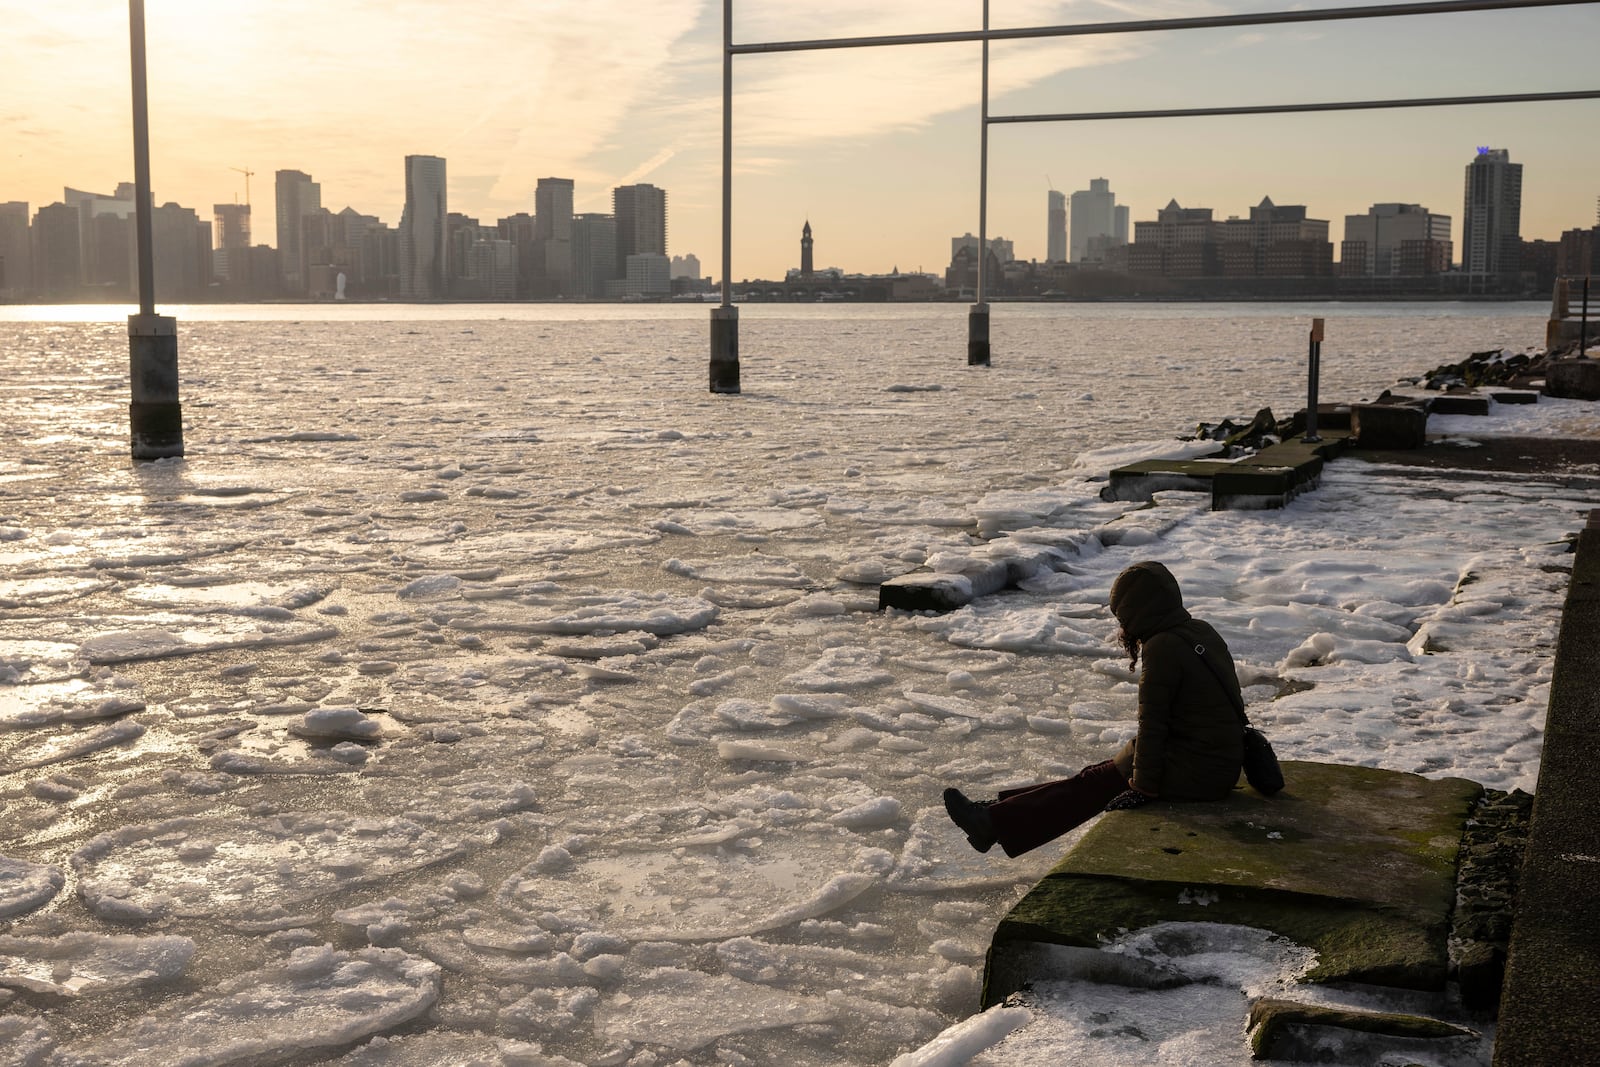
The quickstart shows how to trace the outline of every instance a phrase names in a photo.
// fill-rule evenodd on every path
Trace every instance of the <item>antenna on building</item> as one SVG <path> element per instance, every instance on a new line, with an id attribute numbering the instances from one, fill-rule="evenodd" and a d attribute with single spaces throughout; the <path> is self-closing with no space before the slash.
<path id="1" fill-rule="evenodd" d="M 1047 172 L 1046 174 L 1047 188 L 1051 191 L 1055 191 L 1054 187 L 1053 182 Z"/>
<path id="2" fill-rule="evenodd" d="M 235 167 L 230 169 L 235 171 L 244 175 L 245 179 L 246 207 L 250 206 L 250 200 L 249 179 L 255 172 L 246 168 L 241 168 Z"/>

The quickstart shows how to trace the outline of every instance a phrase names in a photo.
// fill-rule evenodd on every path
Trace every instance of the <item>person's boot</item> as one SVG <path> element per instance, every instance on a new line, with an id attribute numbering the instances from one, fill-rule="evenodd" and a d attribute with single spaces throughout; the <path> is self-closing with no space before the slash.
<path id="1" fill-rule="evenodd" d="M 947 813 L 953 822 L 965 833 L 970 845 L 980 853 L 987 853 L 996 842 L 997 837 L 988 808 L 989 802 L 974 802 L 953 786 L 944 790 L 943 798 Z"/>

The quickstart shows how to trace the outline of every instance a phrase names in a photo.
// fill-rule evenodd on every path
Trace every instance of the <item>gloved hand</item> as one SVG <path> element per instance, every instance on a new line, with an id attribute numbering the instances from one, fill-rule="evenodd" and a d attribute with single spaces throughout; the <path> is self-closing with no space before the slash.
<path id="1" fill-rule="evenodd" d="M 1153 798 L 1147 794 L 1131 788 L 1119 794 L 1108 803 L 1104 810 L 1111 811 L 1131 810 L 1142 806 L 1150 802 Z"/>

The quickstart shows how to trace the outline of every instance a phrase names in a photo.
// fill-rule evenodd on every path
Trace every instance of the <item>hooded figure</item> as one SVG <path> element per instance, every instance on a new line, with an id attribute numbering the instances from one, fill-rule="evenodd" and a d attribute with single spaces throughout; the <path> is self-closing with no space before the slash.
<path id="1" fill-rule="evenodd" d="M 1227 797 L 1239 779 L 1243 755 L 1242 723 L 1238 710 L 1239 687 L 1232 659 L 1223 638 L 1208 623 L 1192 618 L 1183 606 L 1179 585 L 1168 569 L 1158 562 L 1140 562 L 1121 572 L 1110 590 L 1110 606 L 1143 669 L 1139 679 L 1137 736 L 1120 750 L 1113 762 L 1133 790 L 1173 800 L 1212 800 Z"/>
<path id="2" fill-rule="evenodd" d="M 1085 768 L 1072 778 L 1002 793 L 994 801 L 972 801 L 955 788 L 944 790 L 946 810 L 980 853 L 999 843 L 1009 856 L 1020 855 L 1070 830 L 1102 810 L 1136 807 L 1155 799 L 1182 801 L 1216 800 L 1228 796 L 1240 778 L 1243 754 L 1243 722 L 1237 677 L 1225 642 L 1211 625 L 1193 618 L 1184 607 L 1178 582 L 1164 565 L 1154 561 L 1136 563 L 1119 574 L 1110 591 L 1110 609 L 1122 628 L 1119 636 L 1135 662 L 1144 661 L 1138 687 L 1138 733 L 1114 758 Z"/>

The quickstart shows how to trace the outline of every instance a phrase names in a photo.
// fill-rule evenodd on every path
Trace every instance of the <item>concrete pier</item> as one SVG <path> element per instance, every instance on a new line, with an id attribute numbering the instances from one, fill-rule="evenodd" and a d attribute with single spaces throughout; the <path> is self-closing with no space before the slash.
<path id="1" fill-rule="evenodd" d="M 985 303 L 973 304 L 969 312 L 968 327 L 968 365 L 991 366 L 990 332 L 989 327 L 989 305 Z"/>
<path id="2" fill-rule="evenodd" d="M 132 458 L 141 461 L 184 456 L 181 404 L 179 400 L 176 318 L 152 314 L 135 314 L 128 317 L 131 395 L 129 410 Z"/>
<path id="3" fill-rule="evenodd" d="M 729 305 L 715 308 L 711 310 L 711 350 L 709 368 L 709 390 L 714 393 L 737 394 L 741 392 L 738 335 L 738 308 Z"/>

